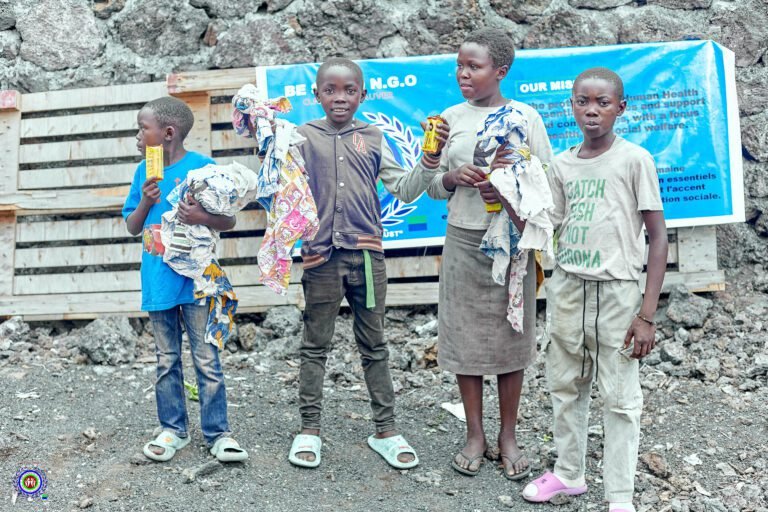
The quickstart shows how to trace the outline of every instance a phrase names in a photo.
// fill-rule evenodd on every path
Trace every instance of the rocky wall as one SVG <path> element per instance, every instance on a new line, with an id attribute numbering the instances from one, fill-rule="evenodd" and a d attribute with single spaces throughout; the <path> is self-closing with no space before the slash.
<path id="1" fill-rule="evenodd" d="M 667 41 L 693 38 L 714 39 L 736 52 L 744 156 L 747 223 L 719 227 L 720 264 L 728 269 L 750 264 L 768 265 L 768 43 L 768 0 L 426 0 L 418 1 L 396 0 L 0 0 L 0 88 L 27 92 L 162 80 L 171 71 L 225 68 L 317 61 L 335 55 L 362 58 L 401 56 L 455 51 L 466 32 L 481 26 L 495 26 L 507 30 L 521 48 Z"/>

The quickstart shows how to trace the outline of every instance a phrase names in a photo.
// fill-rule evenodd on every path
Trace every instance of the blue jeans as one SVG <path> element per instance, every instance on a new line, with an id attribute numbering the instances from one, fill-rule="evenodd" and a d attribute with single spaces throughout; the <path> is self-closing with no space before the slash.
<path id="1" fill-rule="evenodd" d="M 207 307 L 193 304 L 184 304 L 167 310 L 149 312 L 155 338 L 157 359 L 157 378 L 155 387 L 158 417 L 163 429 L 174 433 L 180 438 L 188 437 L 188 423 L 182 366 L 182 319 L 190 341 L 192 359 L 195 367 L 199 392 L 202 433 L 209 447 L 219 438 L 230 434 L 227 416 L 226 391 L 217 347 L 204 341 L 208 316 Z"/>

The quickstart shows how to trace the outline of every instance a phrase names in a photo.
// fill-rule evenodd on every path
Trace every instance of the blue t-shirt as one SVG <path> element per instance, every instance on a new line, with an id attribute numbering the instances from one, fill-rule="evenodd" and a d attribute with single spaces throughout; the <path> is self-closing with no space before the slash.
<path id="1" fill-rule="evenodd" d="M 144 311 L 156 311 L 170 309 L 181 304 L 193 303 L 193 280 L 177 273 L 163 261 L 164 247 L 160 237 L 161 215 L 173 208 L 166 198 L 171 191 L 186 178 L 189 171 L 201 168 L 208 164 L 216 163 L 212 158 L 190 151 L 181 160 L 164 169 L 164 179 L 158 183 L 161 193 L 160 202 L 151 207 L 145 220 L 142 236 L 143 244 L 141 270 L 142 304 L 140 308 Z M 138 206 L 142 196 L 142 187 L 146 179 L 146 161 L 142 161 L 138 166 L 121 214 L 126 219 Z"/>

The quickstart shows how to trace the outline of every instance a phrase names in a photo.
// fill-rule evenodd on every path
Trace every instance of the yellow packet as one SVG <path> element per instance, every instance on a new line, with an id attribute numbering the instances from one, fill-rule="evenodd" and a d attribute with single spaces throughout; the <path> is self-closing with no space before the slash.
<path id="1" fill-rule="evenodd" d="M 160 146 L 146 146 L 146 169 L 147 179 L 151 179 L 153 178 L 159 181 L 164 178 L 164 161 L 163 148 L 161 144 Z"/>

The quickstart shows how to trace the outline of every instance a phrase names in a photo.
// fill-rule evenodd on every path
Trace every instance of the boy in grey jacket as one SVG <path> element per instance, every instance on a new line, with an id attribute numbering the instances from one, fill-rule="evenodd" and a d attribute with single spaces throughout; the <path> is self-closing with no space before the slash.
<path id="1" fill-rule="evenodd" d="M 413 449 L 395 429 L 394 392 L 388 365 L 388 350 L 383 332 L 387 279 L 382 242 L 383 231 L 376 183 L 380 178 L 388 191 L 402 201 L 411 202 L 425 191 L 439 167 L 440 153 L 448 136 L 448 125 L 440 125 L 438 154 L 424 155 L 414 170 L 408 173 L 398 164 L 381 131 L 377 127 L 353 118 L 366 95 L 362 69 L 349 59 L 333 58 L 322 63 L 317 74 L 315 95 L 327 117 L 301 125 L 299 131 L 307 140 L 299 147 L 306 164 L 310 187 L 317 205 L 320 227 L 314 240 L 302 244 L 304 271 L 302 279 L 305 301 L 303 344 L 300 351 L 299 405 L 303 429 L 294 439 L 289 456 L 290 463 L 304 467 L 317 467 L 321 460 L 320 425 L 325 364 L 341 302 L 346 298 L 354 315 L 353 329 L 360 354 L 370 397 L 376 433 L 368 438 L 368 445 L 398 470 L 418 465 L 418 457 Z"/>

